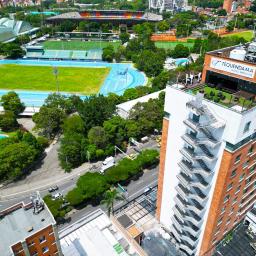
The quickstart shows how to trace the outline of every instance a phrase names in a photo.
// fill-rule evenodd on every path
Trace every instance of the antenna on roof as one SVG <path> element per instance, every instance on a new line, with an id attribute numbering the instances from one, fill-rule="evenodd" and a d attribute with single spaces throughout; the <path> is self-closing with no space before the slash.
<path id="1" fill-rule="evenodd" d="M 35 196 L 31 196 L 31 200 L 33 205 L 34 210 L 33 213 L 35 214 L 39 214 L 44 208 L 44 202 L 41 197 L 39 191 L 37 191 Z"/>

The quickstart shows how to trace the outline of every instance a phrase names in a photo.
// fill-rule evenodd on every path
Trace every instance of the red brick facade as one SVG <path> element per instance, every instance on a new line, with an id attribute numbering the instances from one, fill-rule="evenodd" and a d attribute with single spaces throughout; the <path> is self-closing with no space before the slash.
<path id="1" fill-rule="evenodd" d="M 200 256 L 208 256 L 212 255 L 212 250 L 217 242 L 221 240 L 245 215 L 247 211 L 251 209 L 255 200 L 256 194 L 256 148 L 255 142 L 251 142 L 236 151 L 231 153 L 225 150 L 222 159 L 216 183 L 214 192 L 202 241 L 200 252 Z"/>
<path id="2" fill-rule="evenodd" d="M 159 169 L 158 182 L 157 202 L 156 208 L 157 206 L 156 213 L 156 217 L 158 220 L 159 222 L 160 218 L 161 208 L 162 199 L 163 185 L 164 180 L 165 162 L 166 156 L 167 142 L 168 134 L 169 122 L 167 119 L 163 119 L 162 138 L 161 142 L 160 161 Z"/>

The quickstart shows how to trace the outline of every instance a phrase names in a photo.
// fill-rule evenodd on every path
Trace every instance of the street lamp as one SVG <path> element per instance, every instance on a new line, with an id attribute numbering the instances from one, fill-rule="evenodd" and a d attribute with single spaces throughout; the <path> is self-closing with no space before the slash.
<path id="1" fill-rule="evenodd" d="M 53 67 L 53 73 L 55 77 L 56 83 L 57 94 L 58 92 L 59 94 L 59 87 L 58 76 L 59 70 L 58 72 L 58 67 L 54 66 L 56 67 Z"/>

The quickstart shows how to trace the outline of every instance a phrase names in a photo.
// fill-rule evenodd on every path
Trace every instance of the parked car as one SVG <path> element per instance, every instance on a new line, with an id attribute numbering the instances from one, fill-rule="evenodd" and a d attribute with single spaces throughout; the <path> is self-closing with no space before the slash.
<path id="1" fill-rule="evenodd" d="M 59 189 L 57 185 L 51 187 L 47 190 L 51 193 Z"/>
<path id="2" fill-rule="evenodd" d="M 53 194 L 52 197 L 53 200 L 59 199 L 63 197 L 64 196 L 60 193 L 55 193 L 57 194 Z"/>
<path id="3" fill-rule="evenodd" d="M 147 194 L 152 190 L 152 187 L 147 187 L 144 189 L 144 193 Z"/>

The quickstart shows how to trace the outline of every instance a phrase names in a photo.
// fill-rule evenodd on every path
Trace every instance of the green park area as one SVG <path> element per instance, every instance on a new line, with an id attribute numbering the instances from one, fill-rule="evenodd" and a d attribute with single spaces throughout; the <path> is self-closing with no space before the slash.
<path id="1" fill-rule="evenodd" d="M 178 42 L 180 41 L 172 42 L 165 42 L 157 41 L 159 42 L 155 42 L 156 47 L 161 48 L 173 50 L 174 49 L 176 45 L 181 44 L 189 48 L 192 48 L 194 44 L 194 42 L 193 41 L 189 42 Z"/>
<path id="2" fill-rule="evenodd" d="M 224 37 L 229 37 L 233 36 L 242 37 L 247 41 L 251 41 L 252 40 L 254 36 L 254 32 L 251 30 L 247 30 L 249 31 L 244 31 L 233 33 L 228 34 L 221 36 Z"/>
<path id="3" fill-rule="evenodd" d="M 120 42 L 116 42 L 96 41 L 83 41 L 79 40 L 65 41 L 61 40 L 63 41 L 47 41 L 43 43 L 44 49 L 55 50 L 82 50 L 101 49 L 111 45 L 116 49 L 120 46 L 121 43 Z"/>
<path id="4" fill-rule="evenodd" d="M 7 64 L 3 65 L 0 65 L 0 88 L 9 90 L 18 89 L 23 90 L 46 91 L 57 91 L 57 85 L 54 73 L 53 72 L 53 68 L 48 66 L 30 66 L 24 65 Z M 71 92 L 85 94 L 87 95 L 92 94 L 96 94 L 99 90 L 109 72 L 110 68 L 96 68 L 68 67 L 58 67 L 58 78 L 59 90 L 65 92 Z"/>

